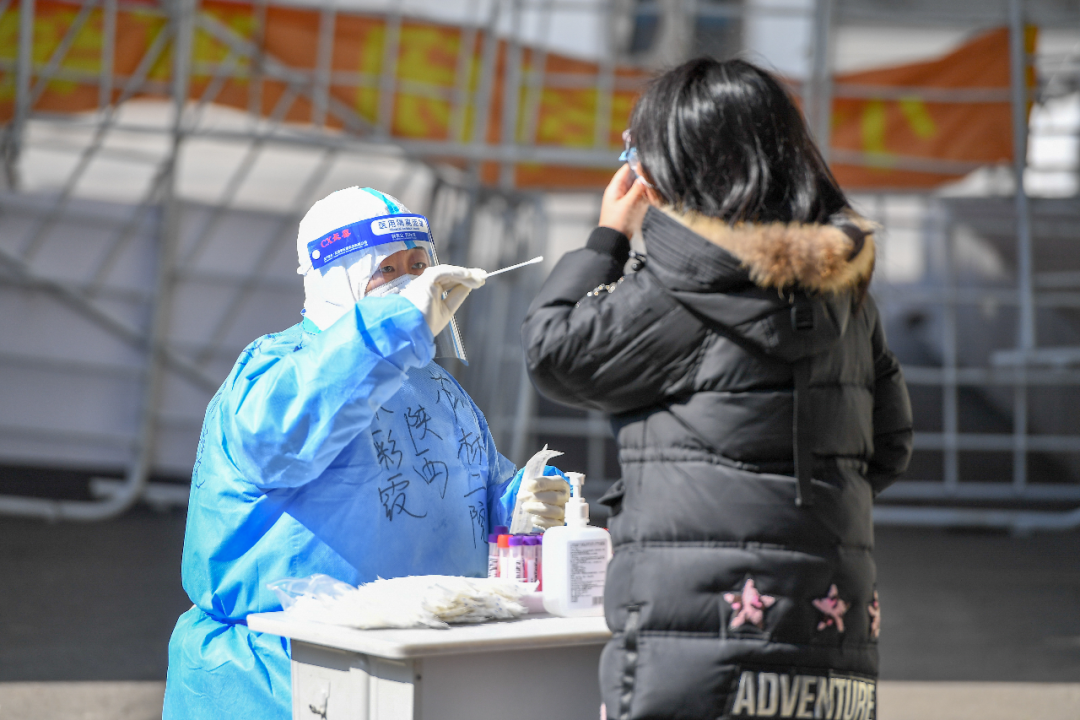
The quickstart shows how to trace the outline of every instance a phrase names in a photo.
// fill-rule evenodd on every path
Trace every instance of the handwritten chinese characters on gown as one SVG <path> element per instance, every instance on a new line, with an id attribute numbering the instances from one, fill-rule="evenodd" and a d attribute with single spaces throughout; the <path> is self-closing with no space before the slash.
<path id="1" fill-rule="evenodd" d="M 309 321 L 249 345 L 208 407 L 193 477 L 183 562 L 183 585 L 195 606 L 179 619 L 170 644 L 170 665 L 165 718 L 289 716 L 288 653 L 283 641 L 248 631 L 244 623 L 247 614 L 281 609 L 267 582 L 322 573 L 354 585 L 382 578 L 427 574 L 485 576 L 488 527 L 503 523 L 515 467 L 497 452 L 484 417 L 452 377 L 432 361 L 433 342 L 422 315 L 406 300 L 394 297 L 366 300 L 321 334 Z"/>

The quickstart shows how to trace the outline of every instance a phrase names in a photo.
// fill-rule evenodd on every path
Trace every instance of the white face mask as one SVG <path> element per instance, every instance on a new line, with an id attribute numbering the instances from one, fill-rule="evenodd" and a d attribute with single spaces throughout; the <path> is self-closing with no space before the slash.
<path id="1" fill-rule="evenodd" d="M 409 284 L 416 279 L 417 275 L 408 274 L 404 274 L 393 279 L 365 293 L 366 297 L 382 297 L 394 294 L 398 294 Z"/>

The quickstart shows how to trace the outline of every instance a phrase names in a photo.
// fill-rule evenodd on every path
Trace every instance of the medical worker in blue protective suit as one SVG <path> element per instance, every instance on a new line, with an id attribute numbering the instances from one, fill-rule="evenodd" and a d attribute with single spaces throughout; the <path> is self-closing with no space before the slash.
<path id="1" fill-rule="evenodd" d="M 281 609 L 267 582 L 322 573 L 352 584 L 409 574 L 485 575 L 489 528 L 508 522 L 516 500 L 524 502 L 540 527 L 560 524 L 568 492 L 561 478 L 516 478 L 514 466 L 497 452 L 484 417 L 455 380 L 433 361 L 435 335 L 444 329 L 469 291 L 484 284 L 484 271 L 433 265 L 421 242 L 390 242 L 376 228 L 409 226 L 426 237 L 426 219 L 410 214 L 396 199 L 367 188 L 348 188 L 315 204 L 300 224 L 297 250 L 306 293 L 303 322 L 285 331 L 260 338 L 245 349 L 207 409 L 193 474 L 182 567 L 184 588 L 195 605 L 179 619 L 170 642 L 164 719 L 291 718 L 289 647 L 285 639 L 248 630 L 247 614 Z"/>

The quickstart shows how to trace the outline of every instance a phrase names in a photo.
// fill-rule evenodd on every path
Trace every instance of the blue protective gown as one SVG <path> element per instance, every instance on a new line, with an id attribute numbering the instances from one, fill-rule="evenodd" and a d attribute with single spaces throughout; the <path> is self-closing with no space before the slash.
<path id="1" fill-rule="evenodd" d="M 323 333 L 307 320 L 281 333 L 262 337 L 246 348 L 207 409 L 193 474 L 182 567 L 183 585 L 195 606 L 180 617 L 171 639 L 164 719 L 291 718 L 291 680 L 287 640 L 247 629 L 247 614 L 281 609 L 267 582 L 322 573 L 355 585 L 376 579 L 425 574 L 485 576 L 489 527 L 507 523 L 519 482 L 513 464 L 497 452 L 483 415 L 447 371 L 432 363 L 433 338 L 420 312 L 404 298 L 367 298 Z"/>

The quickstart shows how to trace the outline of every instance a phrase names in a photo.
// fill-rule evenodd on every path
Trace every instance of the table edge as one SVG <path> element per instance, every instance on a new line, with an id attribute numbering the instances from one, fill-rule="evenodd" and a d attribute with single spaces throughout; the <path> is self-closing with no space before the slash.
<path id="1" fill-rule="evenodd" d="M 388 642 L 368 635 L 361 643 L 327 637 L 330 632 L 363 632 L 352 628 L 281 619 L 282 612 L 252 614 L 247 617 L 249 629 L 289 638 L 294 641 L 394 660 L 519 650 L 597 645 L 605 644 L 611 638 L 611 632 L 605 628 L 603 632 L 581 633 L 562 633 L 524 638 L 494 638 L 484 641 L 472 641 L 466 646 L 449 647 L 440 645 L 414 644 L 403 650 L 397 642 Z"/>

